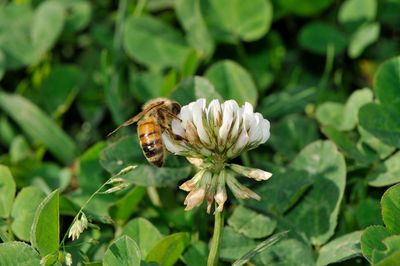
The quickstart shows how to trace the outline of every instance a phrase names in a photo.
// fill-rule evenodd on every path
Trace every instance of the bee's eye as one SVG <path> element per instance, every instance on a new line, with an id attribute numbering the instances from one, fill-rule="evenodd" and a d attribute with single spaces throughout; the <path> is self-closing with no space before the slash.
<path id="1" fill-rule="evenodd" d="M 172 113 L 176 115 L 180 113 L 181 107 L 178 103 L 172 103 Z"/>

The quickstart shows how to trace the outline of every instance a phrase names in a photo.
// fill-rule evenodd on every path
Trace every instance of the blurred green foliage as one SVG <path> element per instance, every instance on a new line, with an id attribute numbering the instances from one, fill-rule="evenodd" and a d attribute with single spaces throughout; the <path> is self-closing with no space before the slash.
<path id="1" fill-rule="evenodd" d="M 141 152 L 134 128 L 125 129 L 108 139 L 106 134 L 140 109 L 143 103 L 155 97 L 170 97 L 183 105 L 198 98 L 227 100 L 233 99 L 240 103 L 249 102 L 271 122 L 271 138 L 266 144 L 238 158 L 245 165 L 264 169 L 275 174 L 269 181 L 251 184 L 262 200 L 237 201 L 230 195 L 220 253 L 221 265 L 229 265 L 245 256 L 254 265 L 368 265 L 396 265 L 400 259 L 400 188 L 400 134 L 400 0 L 248 0 L 98 0 L 0 0 L 0 265 L 39 264 L 40 259 L 47 265 L 65 264 L 65 251 L 72 254 L 73 265 L 139 265 L 205 265 L 214 217 L 206 214 L 204 206 L 189 212 L 183 210 L 184 193 L 177 189 L 179 182 L 193 175 L 193 170 L 183 158 L 168 157 L 165 167 L 157 169 L 147 163 Z M 123 176 L 131 186 L 117 193 L 96 195 L 84 209 L 91 226 L 74 242 L 62 240 L 74 216 L 96 190 L 110 177 L 129 165 L 139 166 Z M 270 235 L 288 230 L 288 236 L 266 248 L 260 248 Z"/>

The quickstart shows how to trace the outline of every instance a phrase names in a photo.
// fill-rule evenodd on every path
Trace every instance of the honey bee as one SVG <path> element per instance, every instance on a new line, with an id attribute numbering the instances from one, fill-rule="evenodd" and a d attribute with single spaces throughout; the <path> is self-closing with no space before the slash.
<path id="1" fill-rule="evenodd" d="M 140 113 L 129 119 L 110 133 L 109 135 L 113 134 L 121 128 L 128 126 L 138 121 L 137 132 L 142 150 L 148 162 L 157 167 L 161 167 L 164 163 L 165 151 L 161 136 L 164 131 L 171 133 L 171 122 L 173 118 L 180 119 L 176 116 L 179 114 L 181 107 L 177 102 L 164 98 L 158 98 L 151 100 L 144 104 Z"/>

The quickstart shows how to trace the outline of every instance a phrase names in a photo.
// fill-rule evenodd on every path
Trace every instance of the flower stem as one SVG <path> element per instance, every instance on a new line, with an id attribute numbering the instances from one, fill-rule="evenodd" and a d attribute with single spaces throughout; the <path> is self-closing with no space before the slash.
<path id="1" fill-rule="evenodd" d="M 61 243 L 60 241 L 60 246 L 63 250 L 65 246 L 65 241 L 67 238 L 67 236 L 72 226 L 78 218 L 80 214 L 81 214 L 88 204 L 93 198 L 95 196 L 104 188 L 113 177 L 111 177 L 96 190 L 86 201 L 81 207 L 77 213 L 74 217 L 63 237 Z"/>
<path id="2" fill-rule="evenodd" d="M 219 251 L 219 246 L 222 235 L 222 230 L 224 223 L 223 210 L 222 212 L 218 212 L 215 214 L 214 229 L 211 245 L 209 254 L 208 259 L 207 266 L 216 266 L 218 265 Z"/>
<path id="3" fill-rule="evenodd" d="M 122 169 L 119 173 L 113 176 L 112 176 L 105 182 L 92 194 L 91 195 L 81 207 L 77 213 L 74 217 L 63 237 L 61 242 L 60 243 L 60 248 L 61 246 L 63 250 L 65 246 L 65 241 L 67 238 L 68 233 L 72 226 L 89 203 L 96 195 L 101 194 L 101 192 L 106 185 L 110 184 L 110 181 L 112 181 L 112 179 L 117 177 L 121 175 L 123 170 Z"/>

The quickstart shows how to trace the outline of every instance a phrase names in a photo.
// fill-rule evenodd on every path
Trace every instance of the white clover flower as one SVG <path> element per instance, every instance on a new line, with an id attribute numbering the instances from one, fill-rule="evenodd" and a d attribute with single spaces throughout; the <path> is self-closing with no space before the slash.
<path id="1" fill-rule="evenodd" d="M 172 132 L 164 131 L 162 137 L 167 150 L 176 155 L 184 156 L 200 170 L 194 177 L 180 186 L 181 189 L 189 192 L 185 201 L 186 211 L 198 206 L 206 199 L 208 203 L 207 211 L 210 212 L 212 203 L 214 199 L 218 206 L 215 211 L 220 213 L 227 198 L 225 183 L 229 187 L 235 196 L 239 198 L 252 198 L 259 199 L 260 197 L 249 189 L 241 185 L 235 178 L 235 173 L 260 181 L 269 179 L 273 174 L 257 169 L 245 167 L 235 164 L 229 164 L 229 161 L 244 152 L 255 148 L 268 140 L 270 133 L 270 123 L 259 113 L 254 113 L 252 104 L 246 102 L 241 108 L 233 99 L 221 103 L 217 100 L 211 101 L 207 107 L 205 99 L 200 99 L 182 107 L 178 119 L 174 119 L 171 124 Z"/>

